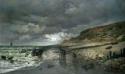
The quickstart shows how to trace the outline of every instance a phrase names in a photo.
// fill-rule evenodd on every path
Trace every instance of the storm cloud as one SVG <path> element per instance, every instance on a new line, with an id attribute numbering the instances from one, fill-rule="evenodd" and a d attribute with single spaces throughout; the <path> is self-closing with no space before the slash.
<path id="1" fill-rule="evenodd" d="M 39 41 L 43 42 L 46 38 L 45 39 L 46 34 L 51 34 L 48 36 L 51 36 L 56 33 L 59 35 L 58 33 L 62 32 L 67 33 L 79 34 L 79 32 L 87 28 L 100 25 L 103 25 L 104 23 L 125 20 L 125 1 L 123 0 L 0 0 L 0 44 L 6 44 L 10 42 L 13 42 L 21 44 L 25 43 L 30 44 L 30 43 L 35 44 L 35 42 Z"/>

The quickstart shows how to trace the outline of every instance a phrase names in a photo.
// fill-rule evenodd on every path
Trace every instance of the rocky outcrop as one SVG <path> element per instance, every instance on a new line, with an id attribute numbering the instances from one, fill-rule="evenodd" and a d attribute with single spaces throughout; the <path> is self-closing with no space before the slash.
<path id="1" fill-rule="evenodd" d="M 98 43 L 103 43 L 103 44 L 108 42 L 109 43 L 115 43 L 123 41 L 125 41 L 125 32 L 124 34 L 125 30 L 125 22 L 117 22 L 119 23 L 108 24 L 104 26 L 101 26 L 93 28 L 88 29 L 81 32 L 80 35 L 74 38 L 72 38 L 69 40 L 64 41 L 62 44 L 62 45 L 66 46 L 70 46 L 83 44 Z"/>
<path id="2" fill-rule="evenodd" d="M 88 29 L 84 31 L 82 31 L 78 37 L 72 38 L 69 40 L 64 41 L 61 45 L 62 49 L 63 47 L 66 53 L 65 56 L 67 58 L 64 58 L 67 65 L 74 65 L 74 68 L 79 69 L 84 68 L 86 70 L 91 69 L 97 67 L 102 68 L 102 70 L 106 70 L 110 67 L 110 71 L 113 72 L 115 71 L 111 71 L 112 69 L 114 70 L 118 68 L 119 71 L 116 72 L 118 72 L 121 71 L 121 74 L 124 74 L 121 70 L 125 69 L 123 66 L 123 64 L 119 64 L 116 66 L 120 66 L 119 65 L 123 68 L 117 67 L 116 67 L 114 62 L 113 66 L 112 63 L 108 61 L 112 61 L 113 62 L 114 59 L 119 60 L 117 59 L 121 58 L 121 62 L 123 62 L 123 60 L 125 57 L 125 32 L 125 22 L 120 22 L 112 24 L 111 24 L 104 26 L 97 27 Z M 119 63 L 119 61 L 115 61 L 117 63 Z M 107 66 L 109 65 L 110 65 L 113 67 Z"/>

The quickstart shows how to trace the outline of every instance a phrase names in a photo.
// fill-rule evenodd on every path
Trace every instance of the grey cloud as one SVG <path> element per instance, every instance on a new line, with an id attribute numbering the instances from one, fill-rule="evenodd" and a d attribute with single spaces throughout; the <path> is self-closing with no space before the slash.
<path id="1" fill-rule="evenodd" d="M 8 42 L 13 41 L 18 41 L 22 42 L 29 41 L 34 41 L 34 40 L 43 38 L 44 34 L 49 34 L 62 31 L 74 33 L 80 33 L 78 32 L 82 30 L 75 31 L 79 25 L 81 25 L 83 25 L 83 28 L 94 26 L 96 26 L 97 22 L 101 22 L 100 25 L 106 22 L 107 21 L 111 21 L 114 19 L 118 19 L 123 20 L 125 15 L 125 8 L 124 10 L 125 5 L 125 1 L 123 0 L 0 0 L 0 43 Z M 92 23 L 92 25 L 88 25 L 91 23 Z M 86 27 L 84 26 L 85 24 L 86 26 Z M 82 26 L 81 26 L 81 30 L 82 28 Z"/>
<path id="2" fill-rule="evenodd" d="M 19 34 L 27 34 L 34 33 L 38 33 L 42 32 L 45 28 L 44 26 L 42 27 L 36 24 L 31 23 L 27 23 L 27 25 L 20 25 L 12 26 L 12 30 L 18 33 Z"/>

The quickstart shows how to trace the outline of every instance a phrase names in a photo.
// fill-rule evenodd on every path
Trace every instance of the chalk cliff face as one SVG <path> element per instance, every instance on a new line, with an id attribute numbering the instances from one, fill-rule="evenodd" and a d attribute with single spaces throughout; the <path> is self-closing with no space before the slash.
<path id="1" fill-rule="evenodd" d="M 125 22 L 117 22 L 119 23 L 108 24 L 104 26 L 100 26 L 98 27 L 92 28 L 82 31 L 78 37 L 72 38 L 69 40 L 63 42 L 62 45 L 65 45 L 63 46 L 67 45 L 67 46 L 71 44 L 72 45 L 80 44 L 80 43 L 84 44 L 89 43 L 96 43 L 100 42 L 98 43 L 102 42 L 100 43 L 109 42 L 114 42 L 121 41 L 125 41 Z"/>
<path id="2" fill-rule="evenodd" d="M 118 49 L 120 53 L 120 49 L 124 48 L 125 34 L 125 22 L 119 22 L 117 23 L 109 24 L 104 26 L 100 26 L 98 27 L 92 28 L 82 31 L 78 37 L 72 38 L 69 40 L 65 41 L 62 43 L 62 47 L 66 47 L 68 51 L 69 50 L 85 51 L 83 53 L 79 52 L 83 55 L 87 57 L 96 58 L 97 56 L 102 57 L 106 57 L 106 56 L 109 52 L 110 49 L 112 49 L 112 51 L 118 51 Z M 80 49 L 85 49 L 83 50 L 78 50 Z"/>
<path id="3" fill-rule="evenodd" d="M 121 22 L 117 23 L 111 24 L 104 26 L 102 26 L 90 29 L 86 30 L 82 32 L 81 33 L 79 37 L 78 35 L 78 39 L 83 39 L 83 40 L 87 39 L 93 41 L 107 41 L 118 40 L 122 40 L 125 35 L 124 30 L 125 32 L 125 22 Z M 121 37 L 123 38 L 118 38 Z"/>

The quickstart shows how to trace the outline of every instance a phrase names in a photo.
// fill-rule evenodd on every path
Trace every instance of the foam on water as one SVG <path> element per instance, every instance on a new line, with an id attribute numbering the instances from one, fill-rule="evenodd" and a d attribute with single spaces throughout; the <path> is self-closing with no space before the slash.
<path id="1" fill-rule="evenodd" d="M 20 62 L 11 63 L 8 61 L 2 61 L 1 59 L 0 64 L 0 73 L 4 73 L 16 70 L 26 67 L 34 66 L 38 66 L 39 65 L 34 62 L 36 61 L 30 61 L 30 64 L 29 62 L 19 63 Z"/>

